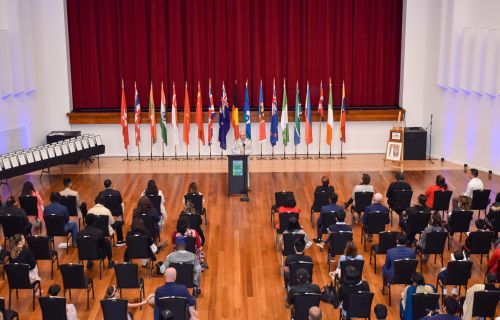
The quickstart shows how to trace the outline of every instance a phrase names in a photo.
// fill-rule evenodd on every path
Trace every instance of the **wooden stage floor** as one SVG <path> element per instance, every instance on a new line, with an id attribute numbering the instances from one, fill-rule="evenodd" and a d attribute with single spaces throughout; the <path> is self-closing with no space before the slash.
<path id="1" fill-rule="evenodd" d="M 355 155 L 343 160 L 333 159 L 311 160 L 252 160 L 251 165 L 251 189 L 249 203 L 240 202 L 238 197 L 228 197 L 226 193 L 227 186 L 226 161 L 219 160 L 159 161 L 126 162 L 119 158 L 101 158 L 99 170 L 96 162 L 86 167 L 82 165 L 64 166 L 65 174 L 73 179 L 74 188 L 79 191 L 82 199 L 91 205 L 105 178 L 110 178 L 124 196 L 126 221 L 125 232 L 129 229 L 133 209 L 140 194 L 149 179 L 155 179 L 165 195 L 168 219 L 161 239 L 169 239 L 182 207 L 182 197 L 190 182 L 196 181 L 207 200 L 208 221 L 205 250 L 210 268 L 202 276 L 202 294 L 198 301 L 199 319 L 289 319 L 289 311 L 284 304 L 285 291 L 280 273 L 280 258 L 275 249 L 275 234 L 270 223 L 270 208 L 274 201 L 274 191 L 289 190 L 294 192 L 299 206 L 304 211 L 301 223 L 311 239 L 316 235 L 309 221 L 309 209 L 312 203 L 314 187 L 319 183 L 322 175 L 328 175 L 342 203 L 349 198 L 353 186 L 358 183 L 362 172 L 369 172 L 376 190 L 384 194 L 396 170 L 387 164 L 384 168 L 381 155 Z M 407 180 L 414 188 L 414 203 L 418 194 L 423 192 L 427 186 L 433 183 L 437 174 L 444 174 L 451 191 L 463 191 L 468 179 L 462 167 L 445 162 L 408 161 L 405 166 Z M 77 307 L 79 319 L 102 319 L 99 300 L 103 298 L 107 286 L 116 282 L 114 272 L 105 268 L 102 279 L 99 281 L 98 267 L 86 273 L 94 279 L 95 291 L 95 300 L 91 300 L 91 309 L 86 311 L 86 298 L 84 290 L 74 290 L 71 301 Z M 51 184 L 46 176 L 40 182 L 36 173 L 28 176 L 15 178 L 10 181 L 12 191 L 17 196 L 25 179 L 33 181 L 47 203 L 51 191 L 62 190 L 62 177 L 55 173 Z M 366 263 L 363 274 L 375 295 L 374 304 L 381 303 L 388 304 L 388 297 L 381 294 L 381 266 L 386 256 L 378 258 L 377 275 L 372 266 Z M 330 282 L 327 271 L 325 249 L 321 253 L 318 247 L 312 246 L 307 252 L 315 261 L 313 281 L 321 286 Z M 13 294 L 12 309 L 19 311 L 21 319 L 41 319 L 41 314 L 38 302 L 35 311 L 31 312 L 31 297 L 29 291 L 21 291 L 19 301 Z M 50 280 L 50 263 L 40 262 L 39 267 L 44 293 L 52 283 L 63 284 L 59 271 L 55 271 L 54 280 Z M 148 277 L 146 269 L 140 268 L 140 275 L 145 278 L 146 296 L 163 283 L 163 278 Z M 403 286 L 394 286 L 389 319 L 399 319 L 399 298 Z M 430 260 L 424 267 L 424 274 L 427 281 L 434 284 L 441 265 Z M 490 179 L 484 172 L 479 175 L 487 188 L 492 189 L 492 198 L 500 189 L 500 179 L 497 175 Z M 486 269 L 485 262 L 480 266 L 478 258 L 474 257 L 473 276 L 469 284 L 481 282 Z M 77 250 L 71 247 L 68 255 L 65 250 L 59 250 L 60 263 L 77 262 Z M 326 319 L 339 319 L 339 310 L 322 302 L 321 307 Z M 133 309 L 135 319 L 152 319 L 152 309 L 147 306 L 143 310 Z M 119 248 L 113 247 L 114 261 L 123 261 L 124 247 Z M 8 285 L 6 280 L 0 280 L 0 296 L 8 297 Z M 361 228 L 357 224 L 354 228 L 356 243 L 362 252 L 360 241 Z M 133 300 L 138 296 L 137 290 L 124 290 L 124 297 Z M 163 260 L 172 247 L 170 243 L 168 249 L 161 252 L 158 259 Z M 2 200 L 9 194 L 7 187 L 2 188 Z M 460 246 L 456 234 L 452 250 Z M 449 254 L 445 254 L 445 265 L 449 259 Z M 395 222 L 393 230 L 399 230 Z M 367 262 L 370 256 L 363 254 Z"/>

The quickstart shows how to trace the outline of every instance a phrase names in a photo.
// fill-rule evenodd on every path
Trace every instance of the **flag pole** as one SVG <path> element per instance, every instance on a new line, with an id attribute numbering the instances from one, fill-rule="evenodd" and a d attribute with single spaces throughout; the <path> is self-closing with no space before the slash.
<path id="1" fill-rule="evenodd" d="M 150 161 L 152 161 L 153 160 L 152 155 L 152 151 L 153 139 L 151 140 L 150 151 Z"/>
<path id="2" fill-rule="evenodd" d="M 263 159 L 262 144 L 261 142 L 260 144 L 260 159 L 262 160 Z"/>
<path id="3" fill-rule="evenodd" d="M 286 147 L 284 144 L 283 155 L 283 160 L 286 160 Z"/>
<path id="4" fill-rule="evenodd" d="M 341 140 L 341 150 L 340 157 L 337 159 L 346 159 L 343 155 L 343 143 Z"/>
<path id="5" fill-rule="evenodd" d="M 138 149 L 138 160 L 141 161 L 140 149 L 140 145 L 137 145 Z"/>
<path id="6" fill-rule="evenodd" d="M 331 160 L 331 143 L 330 141 L 329 152 L 329 157 Z"/>
<path id="7" fill-rule="evenodd" d="M 174 145 L 174 159 L 177 160 L 177 145 Z"/>
<path id="8" fill-rule="evenodd" d="M 307 143 L 306 150 L 306 159 L 309 159 L 309 153 L 308 152 L 309 146 Z"/>
<path id="9" fill-rule="evenodd" d="M 297 148 L 295 143 L 294 147 L 294 151 L 295 149 L 294 154 L 294 158 L 297 159 L 297 151 L 296 147 Z"/>
<path id="10" fill-rule="evenodd" d="M 198 149 L 199 159 L 201 159 L 200 143 L 200 142 L 199 138 L 198 140 Z"/>
<path id="11" fill-rule="evenodd" d="M 165 160 L 164 149 L 164 143 L 162 143 L 162 160 Z"/>
<path id="12" fill-rule="evenodd" d="M 318 149 L 318 158 L 321 158 L 321 139 L 322 129 L 323 117 L 321 116 L 320 115 L 319 132 Z"/>
<path id="13" fill-rule="evenodd" d="M 209 159 L 212 160 L 212 148 L 210 143 L 209 148 Z"/>

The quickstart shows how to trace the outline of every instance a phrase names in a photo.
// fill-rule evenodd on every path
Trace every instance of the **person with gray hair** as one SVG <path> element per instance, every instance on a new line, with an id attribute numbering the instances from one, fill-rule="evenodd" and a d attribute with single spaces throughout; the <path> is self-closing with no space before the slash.
<path id="1" fill-rule="evenodd" d="M 370 206 L 366 207 L 363 215 L 361 218 L 363 224 L 363 228 L 367 226 L 369 222 L 369 218 L 368 214 L 375 213 L 381 214 L 385 216 L 385 224 L 389 224 L 390 222 L 389 213 L 389 209 L 381 203 L 383 199 L 383 197 L 381 193 L 376 193 L 373 197 L 373 202 Z M 371 242 L 372 240 L 373 235 L 372 234 L 368 234 L 368 241 Z"/>
<path id="2" fill-rule="evenodd" d="M 309 313 L 308 320 L 321 320 L 322 318 L 322 312 L 320 308 L 316 306 L 312 306 L 309 310 Z"/>

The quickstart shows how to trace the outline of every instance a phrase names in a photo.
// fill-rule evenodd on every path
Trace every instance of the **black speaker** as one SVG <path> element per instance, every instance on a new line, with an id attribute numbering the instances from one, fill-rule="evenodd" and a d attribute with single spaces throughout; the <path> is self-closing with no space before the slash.
<path id="1" fill-rule="evenodd" d="M 420 127 L 406 127 L 404 137 L 404 160 L 425 160 L 426 158 L 427 131 Z"/>

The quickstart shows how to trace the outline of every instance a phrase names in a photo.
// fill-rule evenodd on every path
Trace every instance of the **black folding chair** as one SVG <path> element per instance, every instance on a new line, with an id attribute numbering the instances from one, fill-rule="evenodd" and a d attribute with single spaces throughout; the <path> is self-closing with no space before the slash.
<path id="1" fill-rule="evenodd" d="M 438 290 L 441 286 L 441 292 L 443 299 L 443 304 L 445 295 L 444 293 L 444 289 L 447 285 L 458 286 L 458 292 L 460 296 L 461 287 L 464 286 L 465 290 L 467 290 L 468 281 L 471 277 L 472 261 L 449 261 L 446 268 L 446 277 L 444 282 L 437 277 L 436 283 L 436 287 Z"/>
<path id="2" fill-rule="evenodd" d="M 89 277 L 84 276 L 84 269 L 83 264 L 61 264 L 60 269 L 63 281 L 64 297 L 66 294 L 66 290 L 68 290 L 70 299 L 71 299 L 71 289 L 85 289 L 87 293 L 87 310 L 89 310 L 89 303 L 90 291 L 92 291 L 92 297 L 94 300 L 94 291 L 93 280 Z"/>
<path id="3" fill-rule="evenodd" d="M 351 208 L 351 213 L 356 212 L 361 216 L 361 214 L 365 211 L 366 207 L 370 206 L 372 202 L 373 194 L 373 192 L 361 191 L 359 192 L 355 192 L 354 197 L 354 204 Z"/>
<path id="4" fill-rule="evenodd" d="M 412 233 L 416 235 L 422 233 L 424 229 L 428 226 L 431 216 L 431 212 L 430 210 L 426 211 L 421 210 L 413 214 L 408 215 L 407 225 L 406 229 L 407 233 Z"/>
<path id="5" fill-rule="evenodd" d="M 498 234 L 500 231 L 500 211 L 496 211 L 494 215 L 494 222 L 492 226 L 493 228 L 493 232 L 495 232 L 495 233 L 498 238 Z"/>
<path id="6" fill-rule="evenodd" d="M 344 253 L 347 242 L 352 241 L 353 239 L 353 232 L 345 232 L 341 231 L 339 232 L 333 232 L 329 238 L 327 260 L 328 272 L 330 272 L 331 264 L 331 258 Z"/>
<path id="7" fill-rule="evenodd" d="M 80 219 L 78 216 L 78 212 L 76 200 L 76 196 L 61 195 L 60 204 L 66 207 L 70 216 L 74 217 L 78 217 L 78 227 L 80 230 Z"/>
<path id="8" fill-rule="evenodd" d="M 284 272 L 284 258 L 288 256 L 289 255 L 295 254 L 294 244 L 296 240 L 300 238 L 304 239 L 305 235 L 303 234 L 283 233 L 283 245 L 282 249 L 281 266 L 281 274 L 285 273 Z"/>
<path id="9" fill-rule="evenodd" d="M 411 276 L 416 270 L 419 262 L 415 259 L 401 259 L 399 260 L 394 260 L 394 275 L 390 282 L 388 287 L 389 289 L 389 305 L 392 306 L 391 292 L 391 288 L 393 285 L 400 284 L 408 285 L 412 283 Z"/>
<path id="10" fill-rule="evenodd" d="M 59 264 L 57 251 L 50 248 L 48 238 L 46 237 L 35 235 L 37 236 L 31 236 L 26 238 L 27 243 L 34 256 L 37 261 L 42 260 L 46 260 L 51 261 L 51 279 L 53 279 L 53 267 L 55 262 L 58 269 L 59 269 Z"/>
<path id="11" fill-rule="evenodd" d="M 392 228 L 392 211 L 394 211 L 399 212 L 404 211 L 409 207 L 410 207 L 412 195 L 413 195 L 413 191 L 411 190 L 395 190 L 391 198 L 391 204 L 389 207 L 390 223 Z"/>
<path id="12" fill-rule="evenodd" d="M 99 260 L 99 272 L 100 280 L 102 277 L 102 271 L 104 263 L 104 257 L 103 253 L 101 253 L 99 249 L 98 238 L 91 236 L 84 236 L 82 237 L 77 237 L 78 254 L 78 258 L 80 262 L 86 261 L 90 261 Z"/>
<path id="13" fill-rule="evenodd" d="M 188 236 L 186 237 L 184 237 L 186 242 L 186 251 L 188 251 L 194 254 L 196 254 L 196 238 Z"/>
<path id="14" fill-rule="evenodd" d="M 290 269 L 290 280 L 289 285 L 290 287 L 296 285 L 300 284 L 299 283 L 296 276 L 296 271 L 301 268 L 302 268 L 308 271 L 309 275 L 309 282 L 312 282 L 314 264 L 312 262 L 298 261 L 299 262 L 290 263 L 289 267 Z"/>
<path id="15" fill-rule="evenodd" d="M 3 319 L 6 320 L 12 320 L 14 319 L 19 320 L 19 317 L 17 312 L 13 310 L 7 309 L 5 309 L 5 300 L 2 296 L 0 299 L 0 313 L 3 315 Z"/>
<path id="16" fill-rule="evenodd" d="M 196 299 L 197 293 L 197 287 L 194 283 L 194 264 L 190 263 L 184 263 L 178 262 L 180 263 L 173 263 L 169 265 L 175 269 L 177 274 L 176 278 L 175 283 L 179 284 L 184 285 L 188 288 L 193 289 L 193 295 Z"/>
<path id="17" fill-rule="evenodd" d="M 331 194 L 331 193 L 324 191 L 314 192 L 314 196 L 313 205 L 311 206 L 310 213 L 311 225 L 314 229 L 314 214 L 315 212 L 319 212 L 321 211 L 321 207 L 329 204 L 329 198 Z"/>
<path id="18" fill-rule="evenodd" d="M 460 233 L 459 241 L 461 244 L 462 238 L 462 234 L 468 232 L 469 232 L 470 224 L 473 217 L 473 212 L 469 210 L 453 210 L 448 220 L 448 229 L 450 233 Z M 451 238 L 448 242 L 448 249 L 450 249 Z"/>
<path id="19" fill-rule="evenodd" d="M 41 290 L 41 286 L 40 281 L 36 281 L 31 284 L 29 277 L 29 264 L 10 263 L 4 266 L 4 267 L 7 274 L 9 290 L 9 310 L 11 307 L 11 300 L 12 291 L 16 290 L 16 296 L 19 300 L 18 289 L 27 289 L 32 290 L 32 305 L 33 311 L 35 308 L 35 297 L 37 290 L 40 295 Z"/>
<path id="20" fill-rule="evenodd" d="M 283 212 L 279 213 L 279 227 L 276 231 L 276 249 L 277 253 L 279 250 L 278 246 L 279 246 L 280 235 L 286 230 L 287 230 L 290 218 L 295 217 L 299 220 L 299 215 L 298 213 L 290 212 Z"/>
<path id="21" fill-rule="evenodd" d="M 366 243 L 369 235 L 379 234 L 381 232 L 385 231 L 385 227 L 387 220 L 387 213 L 378 212 L 366 212 L 363 214 L 367 215 L 368 222 L 367 226 L 363 225 L 362 229 L 361 240 L 364 246 L 364 251 L 366 251 Z"/>
<path id="22" fill-rule="evenodd" d="M 168 319 L 167 319 L 162 316 L 160 316 L 160 320 L 187 320 L 189 319 L 189 315 L 187 299 L 188 298 L 176 296 L 172 296 L 168 297 L 161 297 L 158 302 L 160 310 L 160 314 L 164 312 L 162 311 L 169 310 L 173 315 Z"/>
<path id="23" fill-rule="evenodd" d="M 153 194 L 147 194 L 146 196 L 149 198 L 153 205 L 153 206 L 158 214 L 160 215 L 162 214 L 161 207 L 161 196 Z"/>
<path id="24" fill-rule="evenodd" d="M 53 249 L 56 249 L 54 238 L 57 236 L 65 237 L 66 241 L 66 248 L 67 254 L 69 251 L 69 240 L 72 236 L 70 231 L 65 231 L 65 226 L 64 217 L 60 215 L 52 214 L 47 214 L 49 215 L 44 215 L 44 219 L 46 227 L 47 237 L 51 238 Z"/>
<path id="25" fill-rule="evenodd" d="M 439 310 L 439 294 L 433 293 L 420 293 L 412 295 L 413 309 L 413 319 L 420 319 L 424 317 L 428 314 L 427 310 Z"/>
<path id="26" fill-rule="evenodd" d="M 20 196 L 18 198 L 20 206 L 25 212 L 27 216 L 38 216 L 37 196 Z"/>
<path id="27" fill-rule="evenodd" d="M 6 243 L 7 240 L 13 236 L 17 234 L 23 234 L 24 232 L 24 217 L 10 214 L 6 214 L 8 215 L 0 216 L 0 222 L 2 226 L 4 237 L 4 248 L 7 248 Z"/>
<path id="28" fill-rule="evenodd" d="M 128 320 L 128 315 L 127 311 L 128 305 L 128 301 L 124 299 L 107 299 L 99 301 L 100 303 L 103 315 L 103 320 Z"/>
<path id="29" fill-rule="evenodd" d="M 121 197 L 116 195 L 109 195 L 105 196 L 105 202 L 104 206 L 109 209 L 114 217 L 116 217 L 123 216 L 123 212 L 122 201 Z"/>
<path id="30" fill-rule="evenodd" d="M 206 208 L 203 207 L 203 195 L 197 194 L 189 194 L 189 193 L 184 195 L 184 198 L 185 202 L 190 201 L 194 204 L 195 209 L 200 215 L 204 216 L 204 225 L 206 228 L 207 220 L 207 212 Z"/>
<path id="31" fill-rule="evenodd" d="M 182 213 L 179 217 L 179 219 L 182 218 L 188 221 L 189 225 L 189 228 L 194 229 L 200 235 L 202 242 L 203 245 L 204 241 L 204 234 L 201 227 L 203 222 L 200 214 L 190 214 Z"/>
<path id="32" fill-rule="evenodd" d="M 131 263 L 124 263 L 122 264 L 115 264 L 114 268 L 117 282 L 117 287 L 120 292 L 120 297 L 122 297 L 122 289 L 139 289 L 139 302 L 145 297 L 144 288 L 144 281 L 142 277 L 138 277 L 138 265 Z M 142 309 L 142 305 L 140 308 Z"/>
<path id="33" fill-rule="evenodd" d="M 490 291 L 487 290 L 483 291 L 479 291 L 474 293 L 472 317 L 480 317 L 494 319 L 497 307 L 500 300 L 500 291 Z"/>
<path id="34" fill-rule="evenodd" d="M 309 309 L 314 306 L 319 306 L 321 294 L 315 293 L 298 293 L 293 295 L 293 310 L 291 316 L 291 320 L 299 320 L 306 319 L 309 313 Z"/>
<path id="35" fill-rule="evenodd" d="M 341 275 L 340 277 L 336 276 L 335 279 L 335 283 L 336 285 L 340 285 L 345 279 L 345 274 L 346 276 L 345 270 L 348 266 L 352 266 L 353 267 L 357 270 L 359 271 L 359 275 L 357 279 L 355 280 L 360 281 L 362 280 L 362 276 L 364 265 L 364 260 L 359 260 L 347 258 L 345 261 L 341 261 L 339 262 L 339 266 L 341 271 Z"/>
<path id="36" fill-rule="evenodd" d="M 148 238 L 146 236 L 138 235 L 130 235 L 126 237 L 127 250 L 127 254 L 130 261 L 134 259 L 148 259 L 150 262 L 149 273 L 150 277 L 152 274 L 153 262 L 150 255 L 150 251 Z"/>
<path id="37" fill-rule="evenodd" d="M 112 235 L 110 234 L 109 229 L 109 216 L 105 215 L 95 215 L 94 227 L 104 232 L 104 237 L 105 237 L 109 238 L 112 244 L 114 244 L 114 234 Z"/>
<path id="38" fill-rule="evenodd" d="M 294 198 L 294 196 L 293 192 L 289 191 L 283 191 L 279 192 L 275 192 L 275 203 L 271 208 L 271 223 L 274 228 L 274 213 L 277 212 L 278 208 L 282 206 L 283 206 L 287 199 L 291 198 L 290 197 Z"/>
<path id="39" fill-rule="evenodd" d="M 421 251 L 417 251 L 417 253 L 420 257 L 420 273 L 423 269 L 423 262 L 422 264 L 423 255 L 427 254 L 428 255 L 434 254 L 434 264 L 436 264 L 436 260 L 438 255 L 440 256 L 441 260 L 441 266 L 444 266 L 443 257 L 444 250 L 448 236 L 448 233 L 444 231 L 434 231 L 427 234 L 426 245 Z"/>
<path id="40" fill-rule="evenodd" d="M 470 246 L 469 251 L 469 255 L 476 254 L 480 254 L 480 263 L 482 265 L 483 255 L 486 255 L 489 260 L 489 253 L 491 246 L 493 240 L 495 236 L 495 232 L 485 231 L 475 231 L 469 233 L 468 241 Z"/>
<path id="41" fill-rule="evenodd" d="M 160 238 L 160 232 L 155 233 L 154 230 L 154 224 L 156 223 L 154 220 L 152 215 L 148 214 L 140 214 L 136 216 L 135 215 L 134 219 L 139 218 L 143 220 L 145 226 L 148 230 L 151 235 L 152 235 L 155 240 L 157 237 L 159 242 Z"/>
<path id="42" fill-rule="evenodd" d="M 386 254 L 388 249 L 396 247 L 397 243 L 396 239 L 398 233 L 391 231 L 385 231 L 379 233 L 379 244 L 372 245 L 370 252 L 370 265 L 372 261 L 372 256 L 374 259 L 374 266 L 375 274 L 377 271 L 377 255 Z"/>
<path id="43" fill-rule="evenodd" d="M 336 224 L 337 220 L 338 212 L 336 211 L 331 211 L 327 212 L 319 213 L 323 215 L 323 219 L 322 234 L 327 234 L 328 232 L 328 227 L 331 225 Z"/>
<path id="44" fill-rule="evenodd" d="M 38 298 L 42 313 L 42 320 L 67 320 L 66 305 L 66 297 L 52 297 L 46 296 L 44 297 L 40 297 Z"/>
<path id="45" fill-rule="evenodd" d="M 482 210 L 486 216 L 486 210 L 490 202 L 489 196 L 490 197 L 491 190 L 487 189 L 482 189 L 484 190 L 473 190 L 472 200 L 470 209 L 473 211 L 478 209 L 478 220 L 481 216 L 481 212 Z"/>
<path id="46" fill-rule="evenodd" d="M 371 319 L 371 307 L 374 296 L 374 293 L 370 292 L 358 292 L 356 293 L 348 294 L 346 298 L 343 302 L 342 309 L 347 312 L 345 318 L 341 310 L 340 315 L 341 319 L 347 319 L 358 318 Z"/>
<path id="47" fill-rule="evenodd" d="M 449 210 L 449 206 L 451 199 L 452 195 L 452 191 L 444 190 L 436 190 L 438 191 L 434 191 L 434 201 L 433 205 L 432 210 L 438 213 L 440 212 L 442 213 L 443 221 L 446 213 L 447 214 Z"/>

